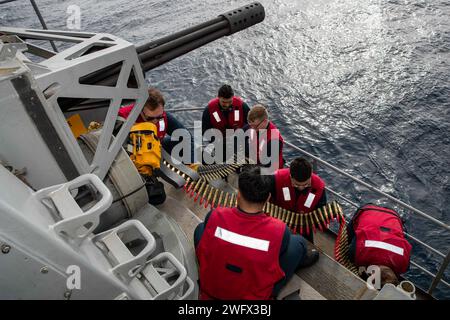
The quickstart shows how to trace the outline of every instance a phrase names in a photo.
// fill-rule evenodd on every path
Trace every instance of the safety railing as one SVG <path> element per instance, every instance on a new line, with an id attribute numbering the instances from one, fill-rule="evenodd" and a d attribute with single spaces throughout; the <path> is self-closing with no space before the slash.
<path id="1" fill-rule="evenodd" d="M 424 218 L 447 231 L 450 231 L 450 226 L 442 222 L 422 211 L 390 195 L 367 183 L 338 168 L 314 155 L 287 141 L 284 141 L 285 145 L 297 151 L 334 172 L 340 174 L 371 191 L 389 200 L 403 208 Z M 423 272 L 432 277 L 432 281 L 427 293 L 431 295 L 440 282 L 450 288 L 450 284 L 443 279 L 444 273 L 450 262 L 450 251 L 446 254 L 427 244 L 408 233 L 406 231 L 404 235 L 429 251 L 443 259 L 437 273 L 435 274 L 411 259 L 410 263 Z M 360 206 L 341 194 L 327 187 L 327 190 L 336 197 L 356 208 L 360 207 Z M 190 108 L 169 109 L 165 110 L 172 113 L 184 112 L 201 111 L 205 108 L 196 107 Z M 193 126 L 187 128 L 188 130 L 194 129 Z"/>

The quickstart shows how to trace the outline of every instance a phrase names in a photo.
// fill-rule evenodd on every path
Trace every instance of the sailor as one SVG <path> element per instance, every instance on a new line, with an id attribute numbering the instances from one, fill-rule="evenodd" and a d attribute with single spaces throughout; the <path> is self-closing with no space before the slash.
<path id="1" fill-rule="evenodd" d="M 165 112 L 164 108 L 165 106 L 165 100 L 161 92 L 155 88 L 148 88 L 148 98 L 136 122 L 143 122 L 148 121 L 153 123 L 157 126 L 159 139 L 162 140 L 162 148 L 170 154 L 175 145 L 179 143 L 178 141 L 171 141 L 171 134 L 177 129 L 184 129 L 190 137 L 191 151 L 191 164 L 193 160 L 194 146 L 192 136 L 186 128 L 174 117 L 169 113 Z M 127 119 L 133 108 L 134 104 L 126 106 L 119 109 L 119 117 Z"/>
<path id="2" fill-rule="evenodd" d="M 215 137 L 220 136 L 220 141 L 216 138 L 212 139 L 207 139 L 207 144 L 211 147 L 210 143 L 214 141 L 214 148 L 222 147 L 222 150 L 210 150 L 210 147 L 205 148 L 205 152 L 209 153 L 215 157 L 215 161 L 221 163 L 230 158 L 229 150 L 227 150 L 227 129 L 231 129 L 232 132 L 243 127 L 247 122 L 247 115 L 249 111 L 248 105 L 243 101 L 241 97 L 235 96 L 232 87 L 225 84 L 220 87 L 217 97 L 209 101 L 203 112 L 202 119 L 202 133 L 204 137 L 206 131 L 212 129 L 220 131 L 213 134 Z M 236 153 L 236 146 L 234 146 L 234 153 Z M 223 156 L 219 155 L 221 151 Z"/>
<path id="3" fill-rule="evenodd" d="M 275 169 L 283 168 L 284 164 L 283 154 L 282 153 L 284 141 L 277 127 L 269 120 L 269 116 L 266 107 L 261 104 L 256 104 L 250 111 L 248 114 L 248 124 L 244 128 L 250 138 L 249 140 L 250 148 L 254 148 L 256 151 L 256 159 L 253 159 L 256 163 L 265 167 L 271 167 Z M 247 145 L 246 149 L 247 155 L 253 156 L 249 152 L 249 148 Z M 276 150 L 272 150 L 275 146 Z M 262 157 L 268 157 L 265 159 Z"/>
<path id="4" fill-rule="evenodd" d="M 311 164 L 305 159 L 301 157 L 293 160 L 288 168 L 277 170 L 271 178 L 272 182 L 271 197 L 273 203 L 285 209 L 300 213 L 307 213 L 325 205 L 327 201 L 325 186 L 324 181 L 317 175 L 313 172 Z M 313 233 L 304 236 L 313 243 Z"/>
<path id="5" fill-rule="evenodd" d="M 404 228 L 402 220 L 398 213 L 391 209 L 371 204 L 366 204 L 358 209 L 353 216 L 347 228 L 348 240 L 350 244 L 349 251 L 349 257 L 358 267 L 362 266 L 367 268 L 372 265 L 380 267 L 381 283 L 382 287 L 385 283 L 392 283 L 398 286 L 398 277 L 409 269 L 410 257 L 412 246 L 405 238 L 404 233 Z"/>
<path id="6" fill-rule="evenodd" d="M 234 129 L 243 128 L 247 121 L 247 116 L 250 109 L 247 104 L 243 101 L 241 97 L 235 96 L 233 89 L 228 85 L 226 84 L 221 86 L 218 92 L 218 97 L 215 98 L 209 101 L 203 112 L 202 121 L 202 134 L 204 134 L 206 130 L 214 128 L 220 130 L 224 135 L 226 129 Z"/>
<path id="7" fill-rule="evenodd" d="M 310 266 L 318 260 L 319 255 L 316 250 L 307 250 L 306 241 L 299 235 L 292 235 L 285 223 L 269 216 L 262 211 L 270 196 L 270 183 L 267 176 L 261 174 L 260 167 L 252 165 L 244 169 L 239 176 L 238 181 L 237 207 L 233 208 L 219 207 L 208 213 L 204 222 L 198 225 L 194 234 L 194 240 L 199 267 L 200 299 L 269 299 L 275 297 L 297 269 L 301 267 Z"/>

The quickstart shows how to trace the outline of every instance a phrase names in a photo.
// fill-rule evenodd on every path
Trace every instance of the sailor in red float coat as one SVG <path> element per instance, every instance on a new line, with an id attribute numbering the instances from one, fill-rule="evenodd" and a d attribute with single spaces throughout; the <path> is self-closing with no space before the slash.
<path id="1" fill-rule="evenodd" d="M 224 134 L 226 129 L 235 129 L 242 128 L 245 122 L 244 118 L 243 101 L 240 97 L 232 96 L 232 102 L 231 106 L 227 110 L 227 116 L 222 111 L 223 108 L 219 105 L 219 98 L 212 99 L 208 104 L 207 108 L 211 125 L 215 128 L 219 130 Z"/>
<path id="2" fill-rule="evenodd" d="M 403 223 L 398 213 L 391 209 L 370 204 L 367 204 L 357 210 L 350 223 L 347 229 L 349 234 L 350 248 L 350 257 L 357 266 L 365 266 L 376 265 L 389 267 L 397 276 L 406 272 L 409 268 L 410 256 L 412 246 L 405 238 L 404 234 Z"/>
<path id="3" fill-rule="evenodd" d="M 152 118 L 151 121 L 152 122 L 156 125 L 158 131 L 157 135 L 160 140 L 162 140 L 165 136 L 167 131 L 168 125 L 167 115 L 165 111 L 157 118 Z M 131 105 L 125 106 L 119 109 L 119 111 L 118 115 L 126 120 L 134 107 L 134 104 Z M 136 121 L 137 123 L 144 122 L 143 116 L 141 112 Z M 153 121 L 157 121 L 156 123 Z"/>
<path id="4" fill-rule="evenodd" d="M 181 123 L 174 117 L 171 114 L 164 111 L 165 104 L 165 100 L 161 92 L 154 88 L 150 88 L 148 91 L 149 96 L 141 112 L 136 121 L 137 122 L 149 121 L 156 125 L 158 131 L 157 136 L 161 141 L 163 149 L 171 156 L 173 148 L 180 142 L 176 140 L 172 141 L 171 137 L 175 130 L 180 129 L 184 130 L 190 136 L 190 155 L 179 160 L 186 164 L 194 162 L 194 142 L 192 136 L 182 123 Z M 121 107 L 118 113 L 119 117 L 126 119 L 128 118 L 135 104 Z"/>
<path id="5" fill-rule="evenodd" d="M 248 117 L 248 126 L 244 127 L 244 129 L 249 137 L 249 145 L 246 146 L 246 154 L 251 160 L 264 167 L 270 167 L 274 171 L 284 166 L 283 153 L 282 155 L 284 141 L 278 129 L 269 119 L 269 115 L 265 106 L 261 104 L 256 104 L 250 111 Z M 256 150 L 256 159 L 252 159 L 255 155 L 253 154 Z M 270 159 L 269 163 L 266 162 Z"/>
<path id="6" fill-rule="evenodd" d="M 204 108 L 202 119 L 202 135 L 209 129 L 219 129 L 224 135 L 227 129 L 231 129 L 235 130 L 239 128 L 243 128 L 246 123 L 247 125 L 247 117 L 249 110 L 248 105 L 239 97 L 234 95 L 233 89 L 228 85 L 223 85 L 218 92 L 218 96 L 210 101 L 205 109 Z"/>
<path id="7" fill-rule="evenodd" d="M 285 209 L 296 212 L 303 213 L 307 213 L 325 205 L 327 201 L 325 186 L 324 182 L 320 177 L 313 173 L 311 164 L 305 158 L 296 158 L 290 163 L 290 168 L 280 169 L 275 172 L 271 177 L 272 182 L 271 197 L 271 202 Z M 311 231 L 309 228 L 300 229 L 303 236 L 314 244 L 314 227 Z"/>
<path id="8" fill-rule="evenodd" d="M 302 192 L 298 192 L 292 184 L 292 180 L 290 172 L 291 168 L 279 169 L 275 174 L 275 192 L 274 203 L 279 206 L 288 210 L 296 212 L 301 212 L 306 213 L 315 210 L 320 202 L 324 205 L 322 197 L 325 189 L 325 184 L 320 177 L 313 173 L 311 174 L 309 187 Z"/>
<path id="9" fill-rule="evenodd" d="M 279 264 L 279 257 L 281 244 L 286 227 L 284 223 L 279 220 L 270 217 L 263 213 L 251 215 L 245 213 L 236 208 L 218 208 L 212 212 L 196 250 L 199 263 L 199 275 L 201 287 L 201 299 L 259 299 L 270 299 L 275 283 L 282 279 L 285 275 Z M 215 270 L 214 274 L 211 270 Z"/>
<path id="10" fill-rule="evenodd" d="M 228 140 L 226 135 L 228 130 L 235 131 L 244 127 L 247 122 L 247 117 L 249 110 L 248 105 L 239 97 L 235 96 L 232 88 L 228 85 L 224 85 L 219 89 L 217 98 L 211 99 L 203 111 L 202 120 L 202 134 L 208 141 L 205 151 L 207 154 L 214 155 L 216 163 L 222 163 L 230 160 L 229 157 L 233 155 L 229 153 L 231 149 L 227 150 L 227 144 L 230 148 L 232 145 L 235 154 L 237 151 L 237 146 Z M 209 148 L 214 141 L 214 152 Z M 217 134 L 221 132 L 221 136 Z M 213 132 L 218 130 L 220 132 Z"/>
<path id="11" fill-rule="evenodd" d="M 278 149 L 274 151 L 277 154 L 276 159 L 277 164 L 275 166 L 276 170 L 284 167 L 283 150 L 284 140 L 276 126 L 270 121 L 268 121 L 267 127 L 263 129 L 254 129 L 249 125 L 244 128 L 244 132 L 248 130 L 250 147 L 251 146 L 255 145 L 256 151 L 256 163 L 263 166 L 270 166 L 271 164 L 266 164 L 262 162 L 263 157 L 267 157 L 268 159 L 272 159 L 272 152 L 273 146 L 278 146 Z M 273 142 L 277 139 L 277 145 Z"/>

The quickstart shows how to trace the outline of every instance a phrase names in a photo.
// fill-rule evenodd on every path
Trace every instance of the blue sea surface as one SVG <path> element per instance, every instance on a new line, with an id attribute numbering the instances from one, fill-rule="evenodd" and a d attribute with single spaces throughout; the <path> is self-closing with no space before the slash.
<path id="1" fill-rule="evenodd" d="M 271 119 L 278 127 L 286 140 L 445 223 L 450 223 L 450 2 L 443 0 L 405 0 L 401 1 L 359 0 L 260 0 L 266 11 L 266 19 L 258 25 L 244 31 L 216 41 L 147 73 L 147 82 L 165 93 L 168 108 L 204 107 L 222 84 L 229 83 L 251 106 L 258 102 L 268 105 Z M 69 5 L 78 5 L 81 10 L 81 30 L 113 34 L 139 45 L 213 18 L 222 13 L 251 2 L 239 0 L 144 1 L 104 0 L 87 0 L 67 1 L 43 0 L 37 2 L 50 29 L 66 29 Z M 450 232 L 412 212 L 403 211 L 408 232 L 446 254 L 450 249 Z M 322 165 L 318 165 L 317 170 L 331 188 L 343 194 L 357 204 L 372 202 L 398 207 L 341 175 L 335 174 Z M 0 6 L 0 25 L 11 27 L 41 28 L 29 2 L 21 0 Z M 433 273 L 437 272 L 443 259 L 414 242 L 413 260 Z M 427 290 L 432 278 L 412 265 L 407 277 Z M 202 117 L 197 111 L 176 114 L 189 126 Z M 435 291 L 436 297 L 450 299 L 450 289 L 441 283 Z M 286 146 L 284 153 L 289 160 L 302 154 Z M 345 206 L 349 218 L 355 209 Z M 450 273 L 447 269 L 444 279 L 450 283 Z"/>

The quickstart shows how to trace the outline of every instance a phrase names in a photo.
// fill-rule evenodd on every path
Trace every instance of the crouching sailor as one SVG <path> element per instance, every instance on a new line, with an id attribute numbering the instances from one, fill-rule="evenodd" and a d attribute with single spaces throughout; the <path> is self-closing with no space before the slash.
<path id="1" fill-rule="evenodd" d="M 278 170 L 272 178 L 272 202 L 277 205 L 287 210 L 302 213 L 307 213 L 325 205 L 327 200 L 324 181 L 317 175 L 313 173 L 311 164 L 305 158 L 296 158 L 291 162 L 290 167 Z M 313 243 L 313 233 L 304 236 Z"/>
<path id="2" fill-rule="evenodd" d="M 248 156 L 251 156 L 250 148 L 256 148 L 256 163 L 262 166 L 271 168 L 275 170 L 284 167 L 283 150 L 284 139 L 275 124 L 269 120 L 269 115 L 265 106 L 261 104 L 256 104 L 250 111 L 248 115 L 248 124 L 244 128 L 245 131 L 249 130 L 249 146 L 246 147 L 246 152 L 248 152 Z M 270 160 L 267 164 L 266 160 Z"/>
<path id="3" fill-rule="evenodd" d="M 144 106 L 142 111 L 136 121 L 137 123 L 146 122 L 150 122 L 156 125 L 157 129 L 157 137 L 161 140 L 163 149 L 172 155 L 172 151 L 179 142 L 171 139 L 171 136 L 176 129 L 183 129 L 190 141 L 189 140 L 190 147 L 190 161 L 183 161 L 185 157 L 182 157 L 181 161 L 186 164 L 188 163 L 192 163 L 194 159 L 194 146 L 193 139 L 186 127 L 173 116 L 165 111 L 165 100 L 161 92 L 155 88 L 148 88 L 148 98 Z M 126 106 L 119 109 L 119 117 L 127 119 L 134 107 L 134 104 Z"/>
<path id="4" fill-rule="evenodd" d="M 260 168 L 256 166 L 249 166 L 239 176 L 238 185 L 237 208 L 217 208 L 208 214 L 204 223 L 199 224 L 195 230 L 194 239 L 199 266 L 200 299 L 256 299 L 260 300 L 274 298 L 293 274 L 297 268 L 311 265 L 318 260 L 318 252 L 314 250 L 307 253 L 306 241 L 300 235 L 292 235 L 286 224 L 265 214 L 262 210 L 270 195 L 270 182 L 267 176 L 261 174 Z"/>
<path id="5" fill-rule="evenodd" d="M 412 247 L 410 243 L 405 239 L 403 223 L 398 213 L 391 209 L 370 204 L 368 204 L 359 208 L 355 213 L 347 228 L 348 232 L 348 240 L 350 244 L 350 259 L 359 267 L 377 266 L 380 268 L 381 282 L 381 287 L 386 283 L 398 284 L 398 276 L 408 271 L 410 260 L 410 255 Z"/>

